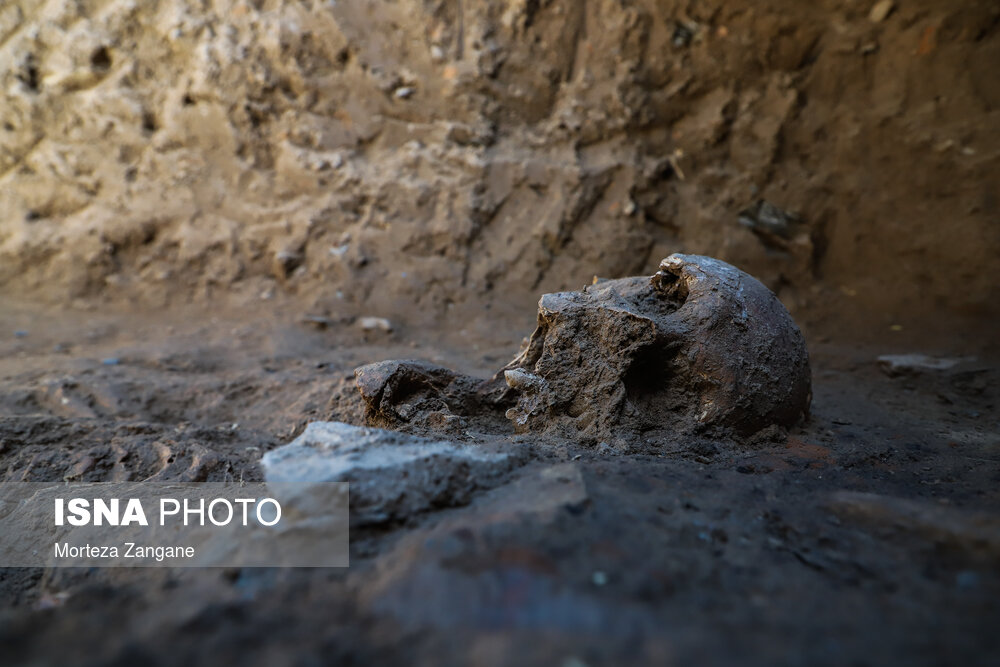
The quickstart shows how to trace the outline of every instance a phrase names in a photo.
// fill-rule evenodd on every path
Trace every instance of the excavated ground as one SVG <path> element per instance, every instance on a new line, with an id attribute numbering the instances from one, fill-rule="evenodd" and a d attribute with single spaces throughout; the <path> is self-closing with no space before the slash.
<path id="1" fill-rule="evenodd" d="M 635 455 L 519 436 L 535 453 L 500 486 L 474 493 L 467 505 L 417 514 L 399 524 L 354 531 L 349 570 L 0 570 L 0 664 L 176 664 L 206 660 L 245 665 L 395 662 L 409 664 L 715 664 L 728 660 L 751 664 L 988 664 L 997 649 L 1000 540 L 1000 447 L 996 407 L 1000 376 L 987 351 L 968 346 L 920 350 L 976 358 L 947 371 L 889 377 L 874 360 L 899 346 L 849 346 L 813 341 L 814 397 L 812 417 L 789 434 L 740 446 L 698 443 L 653 455 Z M 291 440 L 310 420 L 330 418 L 360 424 L 363 412 L 351 370 L 373 359 L 416 357 L 482 376 L 505 361 L 532 325 L 528 316 L 519 331 L 481 327 L 432 338 L 424 328 L 376 334 L 337 324 L 322 331 L 302 322 L 295 303 L 276 305 L 273 315 L 199 311 L 146 314 L 83 311 L 55 314 L 7 303 L 0 352 L 0 479 L 256 479 L 261 454 Z"/>
<path id="2" fill-rule="evenodd" d="M 579 288 L 593 277 L 651 275 L 661 258 L 678 251 L 726 260 L 762 280 L 799 320 L 825 320 L 831 330 L 883 332 L 893 324 L 936 329 L 941 335 L 1000 313 L 994 285 L 1000 261 L 996 176 L 1000 168 L 1000 87 L 994 65 L 1000 58 L 1000 11 L 992 0 L 907 0 L 872 18 L 873 0 L 743 0 L 583 2 L 401 0 L 377 5 L 362 1 L 240 0 L 134 2 L 130 0 L 7 0 L 0 9 L 0 282 L 5 290 L 57 305 L 79 300 L 154 306 L 225 300 L 256 308 L 262 294 L 290 293 L 329 317 L 388 315 L 434 327 L 454 312 L 481 313 L 484 304 L 530 310 L 540 293 Z"/>
<path id="3" fill-rule="evenodd" d="M 651 274 L 671 252 L 709 254 L 746 270 L 777 294 L 806 334 L 813 373 L 813 416 L 801 427 L 741 445 L 692 439 L 666 451 L 633 451 L 504 433 L 490 439 L 531 452 L 527 463 L 465 503 L 353 533 L 350 570 L 0 570 L 0 664 L 557 664 L 988 664 L 1000 648 L 1000 447 L 997 411 L 1000 132 L 1000 10 L 994 0 L 788 0 L 480 1 L 240 0 L 10 0 L 0 3 L 0 480 L 260 479 L 259 459 L 319 418 L 360 424 L 364 413 L 352 369 L 370 362 L 414 357 L 483 378 L 509 361 L 533 326 L 537 295 L 611 278 Z M 875 361 L 880 354 L 968 356 L 952 369 L 888 375 Z M 360 327 L 366 317 L 389 318 L 393 331 Z"/>

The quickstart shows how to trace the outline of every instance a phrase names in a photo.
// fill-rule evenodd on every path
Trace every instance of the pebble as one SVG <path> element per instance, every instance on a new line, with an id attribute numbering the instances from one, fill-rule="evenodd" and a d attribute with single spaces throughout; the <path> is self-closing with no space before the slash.
<path id="1" fill-rule="evenodd" d="M 394 329 L 391 323 L 387 318 L 373 317 L 362 317 L 358 319 L 358 325 L 365 331 L 370 331 L 379 330 L 387 332 L 390 332 Z"/>
<path id="2" fill-rule="evenodd" d="M 882 22 L 891 13 L 895 6 L 894 0 L 881 0 L 875 3 L 869 14 L 869 20 L 874 23 Z"/>
<path id="3" fill-rule="evenodd" d="M 881 370 L 891 377 L 909 373 L 914 373 L 936 371 L 947 371 L 963 363 L 975 361 L 975 357 L 934 357 L 923 354 L 898 354 L 896 355 L 882 355 L 877 358 L 877 362 Z"/>
<path id="4" fill-rule="evenodd" d="M 693 37 L 693 30 L 688 26 L 677 22 L 672 38 L 672 43 L 677 48 L 683 48 L 689 45 Z"/>

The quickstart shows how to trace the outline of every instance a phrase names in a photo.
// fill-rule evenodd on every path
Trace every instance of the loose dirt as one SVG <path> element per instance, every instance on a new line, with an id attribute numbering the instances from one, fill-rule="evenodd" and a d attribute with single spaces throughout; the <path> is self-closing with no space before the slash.
<path id="1" fill-rule="evenodd" d="M 763 436 L 739 448 L 700 440 L 658 454 L 626 452 L 508 434 L 489 443 L 533 449 L 532 459 L 499 485 L 472 492 L 456 507 L 421 512 L 396 523 L 352 531 L 351 568 L 345 570 L 0 570 L 0 657 L 5 664 L 176 664 L 214 657 L 238 664 L 308 664 L 308 659 L 419 664 L 555 664 L 683 661 L 836 664 L 986 662 L 996 646 L 1000 511 L 996 365 L 983 358 L 946 370 L 889 376 L 875 360 L 883 349 L 813 342 L 814 398 L 810 420 L 798 428 Z M 482 377 L 505 360 L 518 335 L 494 326 L 491 337 L 430 336 L 424 328 L 373 334 L 354 325 L 316 326 L 299 323 L 295 306 L 247 317 L 245 312 L 52 313 L 7 305 L 4 320 L 26 334 L 5 336 L 0 363 L 0 479 L 12 480 L 207 480 L 260 479 L 259 457 L 292 439 L 312 419 L 363 422 L 363 402 L 354 385 L 353 368 L 374 358 L 414 357 Z"/>

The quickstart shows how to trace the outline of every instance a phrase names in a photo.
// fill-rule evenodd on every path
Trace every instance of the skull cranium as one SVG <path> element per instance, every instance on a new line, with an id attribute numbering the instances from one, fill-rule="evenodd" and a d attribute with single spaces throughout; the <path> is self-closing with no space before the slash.
<path id="1" fill-rule="evenodd" d="M 578 291 L 544 294 L 539 303 L 537 327 L 523 351 L 491 380 L 482 381 L 414 362 L 384 362 L 357 369 L 358 383 L 367 405 L 367 420 L 374 425 L 401 426 L 404 422 L 415 423 L 432 413 L 440 423 L 442 414 L 461 417 L 503 412 L 518 432 L 553 432 L 591 442 L 641 435 L 648 438 L 711 430 L 745 437 L 769 425 L 790 426 L 808 412 L 811 396 L 810 368 L 803 335 L 776 296 L 755 278 L 722 261 L 703 256 L 675 254 L 663 260 L 655 276 L 602 281 Z M 396 409 L 390 397 L 408 395 L 405 409 Z"/>

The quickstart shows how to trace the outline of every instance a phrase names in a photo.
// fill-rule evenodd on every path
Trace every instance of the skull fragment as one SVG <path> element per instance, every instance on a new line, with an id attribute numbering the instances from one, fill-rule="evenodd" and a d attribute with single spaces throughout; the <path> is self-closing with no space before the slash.
<path id="1" fill-rule="evenodd" d="M 802 334 L 776 296 L 753 277 L 722 261 L 702 256 L 675 254 L 663 260 L 655 276 L 602 281 L 578 291 L 544 294 L 539 302 L 537 327 L 522 352 L 490 380 L 479 380 L 415 362 L 384 362 L 363 367 L 356 372 L 369 424 L 396 428 L 505 415 L 516 432 L 546 432 L 591 442 L 637 437 L 654 440 L 699 432 L 747 436 L 771 425 L 790 426 L 807 414 L 811 398 L 808 355 Z"/>

